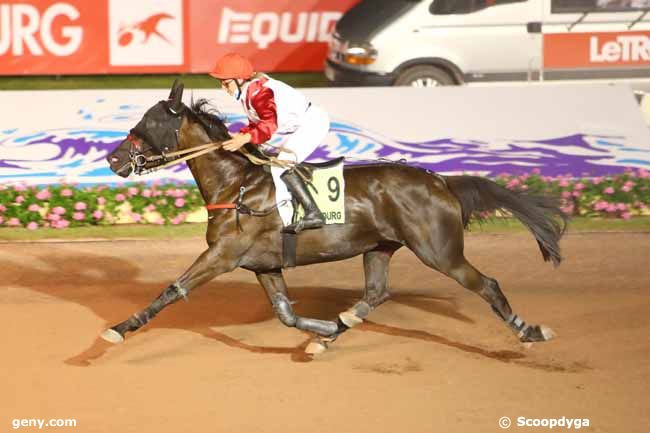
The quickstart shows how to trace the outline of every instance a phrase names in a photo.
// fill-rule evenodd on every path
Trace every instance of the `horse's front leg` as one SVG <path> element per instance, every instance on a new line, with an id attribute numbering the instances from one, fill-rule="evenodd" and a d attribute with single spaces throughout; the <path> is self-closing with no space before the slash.
<path id="1" fill-rule="evenodd" d="M 179 278 L 162 292 L 149 306 L 122 322 L 108 329 L 101 334 L 102 338 L 113 343 L 122 342 L 126 333 L 135 331 L 146 324 L 164 308 L 182 298 L 186 298 L 191 290 L 223 273 L 229 272 L 238 267 L 241 256 L 241 244 L 231 244 L 227 245 L 221 244 L 212 246 L 202 253 L 187 271 Z"/>
<path id="2" fill-rule="evenodd" d="M 295 314 L 291 305 L 292 303 L 289 299 L 286 285 L 281 270 L 274 270 L 272 271 L 256 273 L 258 280 L 265 290 L 280 321 L 287 326 L 314 333 L 320 336 L 328 337 L 343 332 L 343 328 L 348 329 L 340 320 L 335 321 L 331 321 L 312 318 L 302 317 Z M 320 352 L 321 350 L 309 345 L 305 351 L 312 353 Z"/>

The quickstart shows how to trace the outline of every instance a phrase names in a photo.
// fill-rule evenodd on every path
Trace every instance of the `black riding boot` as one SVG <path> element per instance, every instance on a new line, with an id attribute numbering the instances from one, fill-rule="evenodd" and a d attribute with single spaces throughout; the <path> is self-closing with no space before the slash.
<path id="1" fill-rule="evenodd" d="M 324 218 L 302 178 L 294 170 L 289 170 L 279 176 L 286 185 L 293 196 L 302 206 L 304 210 L 304 217 L 299 221 L 284 228 L 282 232 L 294 233 L 298 233 L 306 229 L 310 229 L 319 228 L 323 226 L 325 222 Z"/>

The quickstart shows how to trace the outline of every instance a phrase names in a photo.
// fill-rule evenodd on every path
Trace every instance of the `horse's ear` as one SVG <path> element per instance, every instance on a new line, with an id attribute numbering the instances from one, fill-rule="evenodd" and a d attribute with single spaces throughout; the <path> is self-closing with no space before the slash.
<path id="1" fill-rule="evenodd" d="M 174 82 L 168 99 L 169 99 L 171 103 L 171 107 L 175 110 L 179 110 L 181 107 L 182 101 L 182 97 L 184 86 L 177 78 Z"/>

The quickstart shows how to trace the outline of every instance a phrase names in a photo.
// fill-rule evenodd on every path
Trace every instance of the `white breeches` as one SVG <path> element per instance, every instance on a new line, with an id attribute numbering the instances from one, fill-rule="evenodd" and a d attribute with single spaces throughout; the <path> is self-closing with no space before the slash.
<path id="1" fill-rule="evenodd" d="M 301 126 L 294 132 L 286 136 L 286 139 L 278 145 L 292 152 L 286 152 L 282 151 L 277 155 L 278 159 L 292 161 L 297 163 L 301 163 L 309 157 L 325 139 L 329 130 L 330 124 L 329 115 L 321 108 L 312 104 L 305 113 Z M 276 204 L 287 199 L 287 205 L 280 206 L 278 209 L 281 218 L 285 226 L 291 223 L 293 212 L 293 208 L 290 203 L 291 199 L 291 195 L 286 186 L 279 176 L 284 173 L 285 169 L 277 167 L 271 167 L 271 172 L 275 186 L 276 196 Z"/>

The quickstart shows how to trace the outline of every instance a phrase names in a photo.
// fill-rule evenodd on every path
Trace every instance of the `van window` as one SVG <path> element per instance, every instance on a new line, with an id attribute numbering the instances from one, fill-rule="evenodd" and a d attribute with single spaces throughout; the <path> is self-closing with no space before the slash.
<path id="1" fill-rule="evenodd" d="M 570 13 L 591 12 L 595 13 L 600 12 L 620 12 L 641 11 L 650 9 L 650 0 L 552 0 L 552 13 Z"/>
<path id="2" fill-rule="evenodd" d="M 430 13 L 437 15 L 460 14 L 466 14 L 478 11 L 490 7 L 528 1 L 526 0 L 434 0 L 434 1 L 429 8 Z"/>

